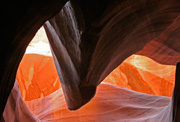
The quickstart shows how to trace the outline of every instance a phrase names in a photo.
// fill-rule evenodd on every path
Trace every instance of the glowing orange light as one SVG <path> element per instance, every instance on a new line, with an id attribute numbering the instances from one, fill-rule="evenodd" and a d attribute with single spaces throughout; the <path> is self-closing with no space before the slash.
<path id="1" fill-rule="evenodd" d="M 44 30 L 43 26 L 38 32 L 32 41 L 29 45 L 17 72 L 17 78 L 22 96 L 25 101 L 28 101 L 46 96 L 52 93 L 61 87 L 60 83 L 54 64 L 47 38 Z M 112 84 L 145 93 L 157 95 L 170 96 L 172 95 L 173 88 L 174 86 L 175 66 L 165 65 L 160 64 L 147 57 L 138 55 L 133 55 L 128 58 L 120 65 L 105 78 L 103 82 L 107 82 Z"/>
<path id="2" fill-rule="evenodd" d="M 30 110 L 36 116 L 41 120 L 46 120 L 46 119 L 54 121 L 64 121 L 73 122 L 74 120 L 79 121 L 83 121 L 90 122 L 96 120 L 103 121 L 107 112 L 113 119 L 113 114 L 117 120 L 120 120 L 116 114 L 123 115 L 128 114 L 128 109 L 127 111 L 122 108 L 120 109 L 116 109 L 120 106 L 125 104 L 122 101 L 126 99 L 124 97 L 118 94 L 125 93 L 138 95 L 134 92 L 119 88 L 123 87 L 140 92 L 150 94 L 166 96 L 171 97 L 174 86 L 175 66 L 165 65 L 160 64 L 147 57 L 138 55 L 133 55 L 128 58 L 123 62 L 106 77 L 103 82 L 109 83 L 114 85 L 102 84 L 98 87 L 96 97 L 83 107 L 76 111 L 72 111 L 68 110 L 66 104 L 59 79 L 53 60 L 48 42 L 45 32 L 43 28 L 41 28 L 36 35 L 32 41 L 29 45 L 23 58 L 18 69 L 16 78 L 18 82 L 19 86 L 23 99 Z M 127 99 L 126 106 L 133 103 Z M 136 108 L 131 109 L 134 110 L 139 111 L 141 109 Z M 140 94 L 144 97 L 148 97 L 148 96 Z M 120 87 L 115 87 L 112 85 L 120 86 Z M 120 103 L 115 100 L 121 100 Z M 113 100 L 112 102 L 111 97 Z"/>

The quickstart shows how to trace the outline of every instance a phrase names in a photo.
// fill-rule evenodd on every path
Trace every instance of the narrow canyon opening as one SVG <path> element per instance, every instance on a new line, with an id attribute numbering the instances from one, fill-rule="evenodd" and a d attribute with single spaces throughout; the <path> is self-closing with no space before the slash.
<path id="1" fill-rule="evenodd" d="M 45 122 L 49 121 L 76 122 L 120 122 L 179 122 L 180 82 L 180 39 L 180 2 L 176 0 L 164 0 L 160 1 L 154 0 L 140 0 L 135 2 L 132 0 L 107 0 L 103 1 L 90 0 L 85 2 L 82 0 L 66 0 L 50 1 L 52 0 L 38 1 L 34 0 L 27 2 L 17 2 L 11 5 L 8 1 L 2 7 L 2 19 L 3 26 L 1 35 L 3 42 L 1 46 L 2 57 L 1 61 L 0 90 L 0 108 L 1 116 L 0 121 L 15 122 Z"/>
<path id="2" fill-rule="evenodd" d="M 41 27 L 27 48 L 26 52 L 22 60 L 18 69 L 16 79 L 19 85 L 19 87 L 22 97 L 26 104 L 29 108 L 35 115 L 39 115 L 38 110 L 46 104 L 46 108 L 54 106 L 66 107 L 64 99 L 60 98 L 58 99 L 62 101 L 53 101 L 50 99 L 56 99 L 55 95 L 61 89 L 61 85 L 54 63 L 49 44 L 46 35 L 45 31 L 43 27 Z M 105 78 L 101 84 L 110 84 L 114 85 L 118 87 L 122 87 L 127 88 L 134 91 L 141 92 L 147 94 L 162 96 L 171 97 L 173 92 L 175 79 L 175 66 L 170 65 L 166 65 L 160 64 L 149 58 L 141 55 L 134 54 L 129 57 L 125 60 Z M 92 105 L 91 100 L 88 104 Z M 64 94 L 61 90 L 61 96 Z M 73 112 L 68 111 L 73 115 Z M 32 107 L 37 105 L 39 107 Z M 43 101 L 38 103 L 37 101 Z M 67 111 L 68 110 L 63 111 L 63 112 Z M 96 109 L 98 108 L 93 108 Z M 90 111 L 92 110 L 87 110 Z M 103 98 L 103 94 L 102 95 Z"/>
<path id="3" fill-rule="evenodd" d="M 18 82 L 22 96 L 25 101 L 31 101 L 31 100 L 44 97 L 52 93 L 61 87 L 60 81 L 55 67 L 50 48 L 46 35 L 45 31 L 43 27 L 41 27 L 29 45 L 18 69 L 16 78 Z M 103 82 L 108 83 L 122 87 L 124 87 L 136 91 L 148 94 L 164 96 L 171 97 L 173 92 L 175 79 L 175 66 L 171 65 L 166 65 L 160 64 L 153 60 L 145 56 L 138 55 L 134 54 L 126 59 L 103 80 Z"/>

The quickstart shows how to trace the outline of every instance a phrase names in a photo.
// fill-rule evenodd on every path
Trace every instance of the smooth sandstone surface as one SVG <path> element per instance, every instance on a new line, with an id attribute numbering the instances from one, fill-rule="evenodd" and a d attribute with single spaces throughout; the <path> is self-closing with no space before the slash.
<path id="1" fill-rule="evenodd" d="M 145 92 L 172 96 L 172 99 L 167 108 L 161 113 L 159 110 L 157 121 L 161 118 L 163 122 L 165 120 L 176 122 L 180 121 L 180 108 L 179 104 L 180 100 L 180 90 L 179 85 L 180 75 L 180 66 L 178 62 L 180 62 L 179 48 L 180 18 L 180 1 L 176 0 L 141 0 L 134 2 L 134 0 L 86 0 L 72 0 L 68 1 L 64 0 L 48 0 L 40 1 L 36 0 L 23 2 L 19 0 L 17 0 L 15 4 L 5 1 L 1 8 L 1 22 L 3 25 L 1 35 L 3 42 L 0 49 L 2 59 L 0 63 L 0 115 L 2 116 L 10 92 L 12 95 L 17 92 L 11 92 L 15 82 L 16 73 L 21 60 L 29 43 L 39 28 L 44 24 L 45 29 L 50 43 L 53 57 L 58 76 L 60 80 L 64 96 L 68 109 L 72 110 L 76 110 L 88 104 L 95 95 L 99 85 L 107 76 L 111 72 L 116 68 L 127 58 L 133 54 L 136 54 L 146 56 L 161 64 L 176 66 L 175 77 L 175 84 L 172 83 L 171 77 L 165 78 L 161 76 L 161 83 L 148 77 L 150 73 L 144 73 L 148 70 L 141 70 L 126 64 L 123 65 L 128 69 L 121 67 L 122 72 L 132 72 L 132 75 L 128 75 L 128 87 L 131 83 L 131 88 L 138 91 L 139 84 L 134 84 L 135 80 L 130 78 L 130 76 L 136 77 L 143 85 L 142 90 Z M 19 106 L 18 100 L 16 98 L 11 100 L 12 110 L 14 110 L 15 105 Z M 44 93 L 38 96 L 48 95 L 52 94 L 48 91 L 48 94 Z M 22 111 L 19 108 L 15 113 L 16 114 Z M 129 66 L 134 70 L 128 70 Z M 27 111 L 25 106 L 21 108 Z M 144 75 L 135 75 L 139 73 Z M 172 95 L 169 94 L 174 91 Z M 161 84 L 165 82 L 167 84 Z M 160 85 L 162 87 L 156 87 Z"/>
<path id="2" fill-rule="evenodd" d="M 107 76 L 103 81 L 104 82 L 112 84 L 118 86 L 127 88 L 136 91 L 149 94 L 156 95 L 171 97 L 173 92 L 174 86 L 175 80 L 174 82 L 175 76 L 175 68 L 174 66 L 158 64 L 158 63 L 146 57 L 137 55 L 133 55 L 128 58 L 120 65 Z M 26 54 L 25 54 L 20 64 L 19 69 L 18 69 L 16 78 L 18 82 L 22 96 L 22 98 L 26 101 L 30 101 L 34 99 L 41 98 L 46 96 L 61 88 L 60 80 L 59 79 L 54 63 L 52 56 L 49 56 L 37 54 L 28 53 Z M 33 43 L 31 43 L 30 48 L 31 46 Z M 41 47 L 40 44 L 39 47 Z"/>
<path id="3" fill-rule="evenodd" d="M 58 81 L 54 78 L 58 78 L 53 62 L 52 57 L 43 55 L 35 54 L 27 54 L 24 56 L 18 71 L 17 78 L 21 94 L 20 94 L 17 83 L 15 85 L 12 92 L 14 91 L 18 92 L 18 96 L 14 96 L 14 102 L 10 97 L 7 106 L 10 106 L 5 108 L 4 119 L 7 121 L 13 121 L 13 119 L 8 120 L 9 116 L 9 109 L 15 109 L 16 113 L 14 112 L 14 117 L 18 116 L 20 112 L 23 116 L 30 116 L 28 117 L 17 117 L 15 121 L 26 121 L 31 121 L 31 116 L 34 120 L 33 121 L 40 121 L 44 122 L 49 121 L 55 121 L 69 122 L 73 121 L 82 122 L 94 122 L 103 121 L 107 122 L 111 121 L 130 122 L 145 122 L 143 121 L 151 122 L 158 121 L 169 122 L 170 117 L 165 115 L 172 114 L 170 110 L 171 97 L 155 96 L 158 95 L 170 96 L 172 93 L 173 85 L 171 86 L 168 84 L 170 80 L 168 79 L 173 79 L 174 73 L 174 67 L 159 64 L 146 57 L 135 55 L 132 56 L 127 59 L 118 67 L 110 74 L 107 77 L 102 84 L 98 88 L 95 98 L 86 105 L 79 110 L 73 111 L 68 110 L 63 93 L 62 88 L 60 88 L 60 84 L 58 84 L 58 90 L 54 85 Z M 143 74 L 154 79 L 149 82 L 156 81 L 156 87 L 150 85 L 152 84 L 147 84 L 148 81 L 141 78 Z M 41 78 L 41 73 L 38 71 L 45 72 L 49 69 L 51 71 L 48 75 L 44 75 Z M 153 70 L 154 71 L 158 72 L 158 70 L 153 69 L 154 65 L 157 69 L 158 65 L 161 69 L 158 74 L 153 74 Z M 159 88 L 162 84 L 167 85 L 163 90 Z M 31 69 L 41 69 L 39 70 L 34 70 L 33 75 L 30 73 Z M 149 66 L 142 66 L 147 70 L 143 70 L 140 66 L 144 64 Z M 154 88 L 151 92 L 149 92 L 147 87 Z M 48 91 L 50 93 L 47 95 L 41 95 Z M 10 105 L 16 102 L 15 108 Z M 22 86 L 29 86 L 27 90 Z M 138 92 L 148 93 L 153 95 L 144 94 Z M 169 77 L 162 78 L 163 75 L 167 77 L 169 73 Z M 129 90 L 122 87 L 126 87 L 132 90 Z M 143 87 L 142 82 L 146 83 Z M 130 78 L 129 74 L 133 74 Z M 128 83 L 132 81 L 133 84 Z M 122 84 L 129 84 L 126 86 Z M 135 63 L 135 66 L 131 65 Z M 140 92 L 131 91 L 133 90 Z M 174 82 L 172 80 L 172 85 Z M 28 75 L 32 75 L 31 77 Z M 125 78 L 129 77 L 129 79 Z M 25 72 L 30 71 L 27 73 Z"/>
<path id="4" fill-rule="evenodd" d="M 20 122 L 27 121 L 40 121 L 44 122 L 49 121 L 57 121 L 68 122 L 72 121 L 83 122 L 103 121 L 107 122 L 111 121 L 130 122 L 142 122 L 146 121 L 150 122 L 159 121 L 169 122 L 170 117 L 165 115 L 170 113 L 171 97 L 155 96 L 158 95 L 171 96 L 174 85 L 175 66 L 173 66 L 160 64 L 147 57 L 138 55 L 133 55 L 128 58 L 112 72 L 108 75 L 98 89 L 94 99 L 77 111 L 72 111 L 68 110 L 58 76 L 57 71 L 56 71 L 46 36 L 42 27 L 29 45 L 19 67 L 16 78 L 18 82 L 16 82 L 14 86 L 5 109 L 4 116 L 5 121 L 12 122 L 16 121 Z M 148 93 L 147 94 L 139 93 L 140 92 Z M 164 85 L 164 87 L 160 86 Z M 152 94 L 154 95 L 147 95 Z"/>
<path id="5" fill-rule="evenodd" d="M 80 109 L 75 111 L 71 111 L 67 108 L 62 89 L 57 90 L 51 94 L 45 97 L 24 102 L 18 89 L 17 81 L 14 86 L 7 104 L 3 115 L 5 121 L 10 122 L 42 122 L 52 121 L 53 122 L 69 122 L 73 121 L 80 122 L 97 122 L 101 121 L 108 122 L 117 122 L 115 121 L 122 122 L 145 122 L 143 121 L 152 122 L 156 121 L 161 122 L 170 122 L 171 120 L 168 115 L 172 114 L 171 111 L 171 105 L 170 107 L 171 98 L 167 97 L 150 95 L 137 92 L 120 87 L 115 86 L 110 84 L 102 83 L 98 88 L 96 96 L 90 102 Z"/>

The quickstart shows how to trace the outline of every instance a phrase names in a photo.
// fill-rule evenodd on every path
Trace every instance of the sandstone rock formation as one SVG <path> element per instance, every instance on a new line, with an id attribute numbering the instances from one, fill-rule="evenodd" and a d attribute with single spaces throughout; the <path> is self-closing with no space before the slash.
<path id="1" fill-rule="evenodd" d="M 20 87 L 21 93 L 22 93 L 22 97 L 25 101 L 29 101 L 35 99 L 46 96 L 57 90 L 61 87 L 60 84 L 59 78 L 56 71 L 53 60 L 53 58 L 49 56 L 45 56 L 37 54 L 25 54 L 20 65 L 17 72 L 17 76 L 16 78 Z"/>
<path id="2" fill-rule="evenodd" d="M 58 71 L 62 86 L 69 109 L 77 109 L 87 102 L 94 96 L 97 85 L 115 68 L 125 59 L 129 56 L 140 51 L 139 54 L 145 55 L 142 49 L 152 41 L 165 45 L 172 39 L 176 40 L 177 33 L 179 26 L 179 13 L 174 13 L 169 10 L 179 10 L 179 6 L 173 2 L 171 6 L 166 6 L 167 4 L 163 2 L 161 3 L 156 2 L 140 1 L 136 2 L 130 1 L 118 1 L 105 5 L 101 5 L 98 12 L 92 16 L 91 15 L 94 10 L 85 8 L 83 7 L 93 4 L 93 2 L 87 3 L 82 2 L 79 6 L 72 2 L 67 3 L 60 13 L 50 20 L 45 23 L 45 28 L 52 47 L 54 60 Z M 167 63 L 174 65 L 180 60 L 174 60 L 168 59 Z M 160 63 L 165 63 L 163 58 L 158 59 L 152 58 Z M 168 48 L 166 53 L 168 56 L 171 50 L 175 50 L 173 45 L 173 46 L 169 52 Z M 163 20 L 168 15 L 172 17 L 165 21 Z M 157 50 L 164 50 L 165 46 Z M 99 4 L 97 3 L 92 7 L 95 7 Z M 72 75 L 69 78 L 65 75 Z M 161 13 L 167 10 L 167 13 Z M 101 13 L 103 9 L 105 11 L 102 13 Z M 157 23 L 159 27 L 156 27 Z M 154 9 L 149 9 L 153 7 Z"/>
<path id="3" fill-rule="evenodd" d="M 156 62 L 144 56 L 136 55 L 132 55 L 121 63 L 121 65 L 120 65 L 107 76 L 103 82 L 107 82 L 112 84 L 130 89 L 136 91 L 149 94 L 164 96 L 172 97 L 174 86 L 175 80 L 174 82 L 175 70 L 175 66 L 169 65 L 163 65 Z"/>
<path id="4" fill-rule="evenodd" d="M 147 56 L 161 64 L 176 65 L 180 60 L 179 49 L 180 15 L 180 1 L 176 0 L 139 0 L 135 2 L 132 0 L 89 0 L 85 1 L 81 0 L 72 0 L 67 2 L 66 0 L 57 0 L 53 1 L 49 0 L 39 1 L 35 0 L 27 2 L 21 2 L 18 0 L 16 4 L 9 4 L 2 6 L 2 23 L 8 26 L 2 28 L 3 32 L 1 34 L 4 40 L 1 49 L 3 59 L 1 60 L 0 85 L 0 113 L 2 116 L 7 99 L 14 84 L 17 69 L 28 44 L 33 37 L 35 33 L 46 20 L 45 26 L 46 32 L 51 45 L 53 56 L 58 74 L 61 82 L 62 88 L 67 105 L 69 109 L 74 110 L 79 108 L 90 101 L 95 94 L 97 86 L 103 81 L 105 77 L 128 57 L 133 54 L 137 54 Z M 163 112 L 158 111 L 157 118 L 156 119 L 179 122 L 180 121 L 179 114 L 179 76 L 180 72 L 178 63 L 176 73 L 176 80 L 174 92 L 171 102 Z M 11 20 L 14 18 L 12 22 L 8 22 L 7 20 Z M 126 92 L 129 94 L 134 94 L 130 92 Z M 137 121 L 144 121 L 144 117 L 143 119 Z"/>
<path id="5" fill-rule="evenodd" d="M 132 56 L 127 59 L 110 74 L 98 88 L 95 98 L 86 105 L 78 110 L 74 111 L 71 111 L 67 108 L 63 93 L 62 88 L 58 89 L 55 87 L 54 82 L 58 87 L 59 85 L 56 79 L 58 77 L 51 56 L 42 55 L 36 54 L 25 54 L 22 60 L 19 68 L 17 73 L 17 77 L 18 85 L 16 81 L 7 103 L 5 109 L 3 116 L 5 121 L 10 122 L 19 121 L 17 122 L 32 121 L 40 121 L 44 122 L 49 121 L 61 121 L 65 122 L 76 121 L 83 122 L 102 121 L 106 122 L 113 121 L 125 121 L 132 122 L 136 121 L 140 122 L 149 121 L 147 122 L 159 121 L 168 122 L 172 119 L 166 115 L 171 115 L 171 102 L 172 102 L 170 97 L 157 96 L 140 93 L 120 87 L 120 86 L 127 87 L 120 84 L 124 83 L 128 83 L 128 88 L 141 92 L 145 92 L 144 89 L 148 91 L 147 87 L 152 87 L 154 94 L 161 90 L 161 88 L 155 88 L 164 85 L 162 91 L 163 95 L 167 96 L 173 92 L 168 90 L 169 88 L 173 89 L 173 86 L 164 87 L 171 80 L 167 80 L 174 76 L 170 73 L 175 70 L 173 66 L 167 66 L 159 64 L 147 58 L 140 56 Z M 144 82 L 148 82 L 148 80 L 140 81 L 138 77 L 144 76 L 142 75 L 145 74 L 152 78 L 156 81 L 156 86 L 150 85 L 143 86 L 137 84 Z M 161 72 L 161 73 L 153 75 L 153 66 L 156 67 L 156 72 Z M 124 77 L 128 78 L 126 82 L 122 77 L 117 77 L 123 73 Z M 149 67 L 143 66 L 144 70 L 143 72 L 141 65 L 150 65 Z M 162 75 L 167 76 L 167 72 L 171 76 L 162 78 Z M 47 70 L 51 70 L 48 75 L 46 72 Z M 41 95 L 45 93 L 51 93 L 47 95 Z M 159 67 L 161 67 L 161 71 L 157 69 Z M 133 77 L 129 76 L 129 74 L 133 74 Z M 149 82 L 153 84 L 153 81 Z M 128 79 L 135 78 L 132 80 Z M 136 58 L 140 58 L 139 60 Z M 136 89 L 132 88 L 136 87 Z"/>
<path id="6" fill-rule="evenodd" d="M 11 1 L 4 1 L 4 2 L 1 6 L 1 22 L 3 26 L 1 26 L 2 31 L 1 32 L 2 43 L 3 43 L 0 48 L 0 52 L 3 52 L 1 56 L 4 57 L 1 59 L 0 66 L 0 102 L 0 115 L 2 116 L 3 111 L 6 104 L 6 102 L 15 82 L 16 72 L 18 68 L 18 66 L 22 58 L 26 48 L 33 37 L 39 28 L 43 25 L 45 21 L 51 18 L 58 13 L 67 1 L 65 0 L 57 0 L 52 2 L 51 0 L 47 0 L 41 1 L 37 0 L 29 1 L 16 0 L 18 1 L 12 1 L 12 3 L 9 2 Z"/>
<path id="7" fill-rule="evenodd" d="M 73 121 L 82 122 L 97 122 L 101 121 L 106 122 L 111 122 L 115 121 L 122 122 L 146 122 L 144 121 L 151 122 L 155 121 L 160 122 L 170 122 L 171 118 L 168 116 L 172 114 L 171 111 L 171 98 L 167 97 L 150 95 L 132 91 L 124 88 L 115 86 L 110 84 L 105 84 L 103 83 L 99 85 L 96 96 L 87 104 L 83 107 L 75 111 L 71 111 L 67 108 L 62 89 L 60 89 L 49 95 L 43 98 L 36 99 L 29 101 L 24 102 L 21 97 L 19 92 L 17 82 L 15 85 L 8 100 L 4 114 L 4 119 L 8 122 L 12 122 L 16 121 L 21 122 L 27 121 L 28 122 L 44 122 L 49 121 L 60 122 L 58 121 L 65 122 L 69 122 Z M 15 97 L 14 93 L 18 93 Z"/>

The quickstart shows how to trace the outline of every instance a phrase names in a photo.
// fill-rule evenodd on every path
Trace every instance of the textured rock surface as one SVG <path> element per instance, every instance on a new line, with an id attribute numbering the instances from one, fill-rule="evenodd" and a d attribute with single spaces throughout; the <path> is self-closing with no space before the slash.
<path id="1" fill-rule="evenodd" d="M 144 56 L 136 55 L 132 55 L 125 60 L 112 72 L 105 78 L 104 82 L 107 82 L 115 85 L 124 87 L 137 91 L 149 94 L 172 97 L 174 86 L 175 80 L 174 82 L 175 76 L 175 66 L 169 65 L 163 65 L 156 62 Z"/>
<path id="2" fill-rule="evenodd" d="M 71 3 L 67 3 L 60 13 L 50 20 L 45 25 L 46 30 L 53 52 L 53 56 L 60 80 L 67 104 L 69 109 L 76 109 L 87 103 L 94 95 L 97 87 L 104 78 L 130 55 L 135 53 L 147 56 L 162 64 L 176 65 L 176 63 L 180 61 L 179 49 L 180 15 L 180 1 L 176 0 L 139 0 L 135 2 L 132 0 L 85 0 L 72 0 Z M 63 6 L 66 2 L 66 0 L 57 0 L 53 1 L 49 0 L 41 1 L 34 0 L 29 2 L 23 2 L 11 5 L 9 4 L 2 6 L 1 17 L 2 15 L 2 23 L 7 26 L 2 28 L 1 39 L 2 37 L 4 43 L 1 46 L 1 52 L 7 52 L 2 54 L 3 59 L 1 60 L 0 67 L 0 114 L 2 115 L 6 102 L 14 83 L 17 69 L 21 59 L 29 42 L 40 27 L 44 22 L 54 16 Z M 179 121 L 179 84 L 179 69 L 176 73 L 177 78 L 172 102 L 173 119 L 175 121 Z M 166 113 L 166 118 L 168 114 L 169 120 L 171 120 L 171 114 Z M 10 24 L 7 20 L 11 20 L 14 18 Z"/>
<path id="3" fill-rule="evenodd" d="M 19 93 L 20 103 L 18 97 L 14 97 L 14 102 L 10 97 L 6 107 L 4 115 L 5 120 L 10 118 L 8 113 L 9 109 L 16 110 L 17 112 L 10 114 L 16 117 L 18 112 L 24 113 L 23 115 L 35 117 L 36 121 L 59 121 L 66 122 L 75 121 L 82 122 L 103 121 L 107 122 L 112 121 L 145 122 L 143 121 L 152 122 L 156 121 L 163 122 L 170 122 L 172 118 L 170 117 L 172 113 L 171 108 L 171 98 L 159 96 L 148 95 L 125 89 L 126 88 L 118 87 L 127 82 L 128 86 L 123 86 L 137 91 L 149 93 L 154 94 L 160 93 L 167 96 L 172 94 L 172 91 L 169 91 L 169 89 L 173 89 L 173 86 L 166 87 L 166 84 L 173 79 L 173 75 L 170 73 L 174 71 L 174 66 L 169 66 L 161 65 L 145 57 L 134 55 L 125 60 L 125 61 L 110 74 L 108 76 L 104 81 L 112 84 L 101 84 L 98 88 L 95 98 L 86 105 L 78 110 L 74 111 L 71 111 L 67 108 L 62 89 L 57 90 L 57 92 L 55 88 L 53 93 L 47 96 L 41 97 L 41 91 L 47 88 L 43 86 L 46 84 L 51 88 L 53 88 L 52 83 L 57 81 L 52 78 L 53 74 L 57 76 L 55 68 L 53 68 L 54 65 L 50 65 L 51 67 L 47 67 L 39 71 L 46 72 L 47 68 L 52 70 L 49 75 L 44 75 L 44 77 L 39 77 L 38 73 L 35 69 L 31 84 L 27 78 L 26 79 L 28 73 L 24 74 L 18 71 L 17 78 L 18 79 L 22 78 L 23 80 L 18 81 L 21 93 L 23 94 L 24 86 L 28 83 L 35 88 L 38 87 L 38 92 L 35 90 L 32 91 L 30 86 L 25 92 L 29 92 L 26 95 L 30 97 L 34 95 L 31 101 L 25 101 L 25 102 L 29 109 L 18 109 L 20 108 L 24 108 L 24 103 Z M 38 64 L 40 70 L 44 65 L 45 67 L 44 63 L 38 63 L 51 57 L 47 56 L 32 54 L 26 54 L 23 59 L 19 68 L 24 72 L 29 71 L 31 68 L 36 69 Z M 146 75 L 145 79 L 151 77 L 155 81 L 140 80 L 143 75 Z M 16 121 L 24 121 L 24 117 L 18 117 Z M 13 94 L 15 90 L 19 92 L 16 84 L 11 94 Z M 125 78 L 119 77 L 123 72 L 123 77 L 127 78 L 125 82 Z M 29 114 L 23 111 L 29 111 L 33 112 Z M 147 92 L 149 87 L 153 91 Z M 156 81 L 156 86 L 151 85 Z M 31 121 L 27 116 L 26 121 Z M 168 74 L 171 76 L 163 78 L 162 76 L 168 76 Z M 16 107 L 10 105 L 16 103 Z M 36 62 L 34 62 L 34 57 L 36 57 Z M 164 89 L 160 88 L 163 84 Z M 26 64 L 28 66 L 21 67 Z M 152 68 L 156 66 L 156 70 Z M 38 84 L 43 81 L 43 84 Z M 154 71 L 156 74 L 152 75 Z M 140 69 L 144 67 L 144 70 Z M 110 85 L 114 84 L 118 86 Z M 133 76 L 128 76 L 131 74 Z M 32 67 L 31 62 L 33 65 Z M 38 93 L 39 97 L 37 95 Z"/>
<path id="4" fill-rule="evenodd" d="M 169 117 L 171 110 L 169 105 L 171 99 L 167 97 L 149 95 L 136 92 L 123 88 L 111 85 L 112 84 L 100 84 L 100 86 L 98 87 L 96 96 L 90 102 L 80 109 L 75 111 L 71 111 L 67 109 L 62 89 L 58 90 L 52 94 L 44 98 L 26 102 L 27 105 L 37 118 L 43 121 L 56 121 L 69 122 L 73 121 L 82 122 L 97 122 L 101 121 L 106 122 L 126 122 L 124 121 L 131 122 L 146 122 L 144 121 L 151 122 L 171 122 Z"/>
<path id="5" fill-rule="evenodd" d="M 115 86 L 110 84 L 102 84 L 98 87 L 96 96 L 87 104 L 83 107 L 75 111 L 71 111 L 67 108 L 62 89 L 60 89 L 51 94 L 46 97 L 24 102 L 18 89 L 17 82 L 15 85 L 11 93 L 9 98 L 3 115 L 6 122 L 12 122 L 42 122 L 51 121 L 58 122 L 56 121 L 69 122 L 73 121 L 82 122 L 97 122 L 101 121 L 108 122 L 113 122 L 117 121 L 124 122 L 155 122 L 153 121 L 162 122 L 170 122 L 172 121 L 169 115 L 171 115 L 171 98 L 167 97 L 150 95 L 137 92 L 120 87 Z"/>
<path id="6" fill-rule="evenodd" d="M 22 93 L 22 97 L 25 101 L 29 101 L 35 99 L 46 96 L 53 92 L 61 87 L 60 84 L 59 78 L 56 71 L 53 60 L 53 58 L 49 56 L 45 56 L 36 54 L 25 54 L 20 65 L 17 72 L 17 76 L 16 78 L 20 87 L 21 93 Z"/>
<path id="7" fill-rule="evenodd" d="M 59 81 L 57 82 L 58 75 L 57 74 L 53 62 L 52 57 L 50 56 L 48 44 L 43 28 L 41 28 L 36 35 L 29 45 L 23 58 L 20 64 L 17 74 L 17 79 L 19 86 L 19 90 L 17 83 L 15 85 L 8 100 L 4 114 L 4 119 L 11 122 L 16 121 L 64 121 L 62 122 L 71 121 L 91 121 L 127 121 L 131 122 L 138 121 L 163 121 L 168 122 L 169 116 L 165 117 L 163 116 L 169 113 L 171 108 L 169 103 L 171 99 L 166 97 L 157 96 L 153 96 L 139 93 L 132 91 L 119 87 L 121 86 L 141 92 L 153 94 L 169 96 L 172 95 L 172 92 L 174 80 L 174 66 L 161 65 L 148 58 L 143 56 L 133 55 L 127 59 L 110 74 L 105 78 L 104 82 L 111 83 L 111 84 L 105 84 L 101 84 L 94 99 L 82 108 L 76 111 L 69 111 L 67 108 L 62 90 L 62 89 L 56 90 L 60 87 Z M 30 54 L 36 51 L 37 54 Z M 22 94 L 18 93 L 20 88 L 21 93 Z M 135 105 L 134 101 L 138 102 Z M 113 84 L 118 86 L 110 85 Z M 148 92 L 150 88 L 150 92 Z"/>
<path id="8" fill-rule="evenodd" d="M 98 3 L 94 4 L 92 3 L 96 1 L 93 1 L 85 3 L 81 0 L 79 4 L 72 2 L 67 4 L 60 13 L 44 24 L 53 51 L 53 55 L 65 96 L 67 104 L 69 109 L 76 109 L 80 107 L 90 100 L 94 95 L 96 87 L 105 77 L 125 59 L 129 56 L 135 53 L 148 56 L 158 62 L 164 64 L 176 65 L 180 61 L 179 48 L 178 49 L 179 41 L 178 36 L 180 24 L 179 25 L 180 2 L 175 0 L 171 1 L 170 0 L 166 1 L 165 0 L 157 1 L 154 0 L 150 1 L 142 0 L 135 2 L 133 0 L 123 1 L 112 1 L 110 3 L 101 5 L 96 11 L 96 14 L 93 14 L 94 10 L 98 5 Z M 69 75 L 73 77 L 68 78 Z"/>
<path id="9" fill-rule="evenodd" d="M 5 109 L 3 115 L 5 122 L 26 122 L 24 121 L 29 122 L 40 122 L 39 119 L 35 116 L 33 114 L 29 109 L 24 101 L 21 96 L 20 90 L 19 90 L 17 82 L 15 82 L 15 84 L 12 90 L 10 95 L 9 96 Z"/>
<path id="10" fill-rule="evenodd" d="M 33 37 L 39 28 L 43 25 L 45 21 L 49 19 L 59 12 L 66 2 L 66 0 L 56 0 L 54 1 L 50 0 L 46 0 L 42 1 L 36 0 L 26 1 L 19 0 L 15 1 L 4 1 L 1 5 L 1 22 L 3 26 L 1 26 L 2 31 L 0 33 L 2 41 L 3 44 L 0 47 L 1 56 L 3 57 L 0 62 L 0 116 L 2 116 L 3 111 L 6 104 L 6 102 L 11 91 L 13 87 L 16 75 L 16 72 L 18 68 L 18 66 L 22 58 L 26 48 Z"/>

